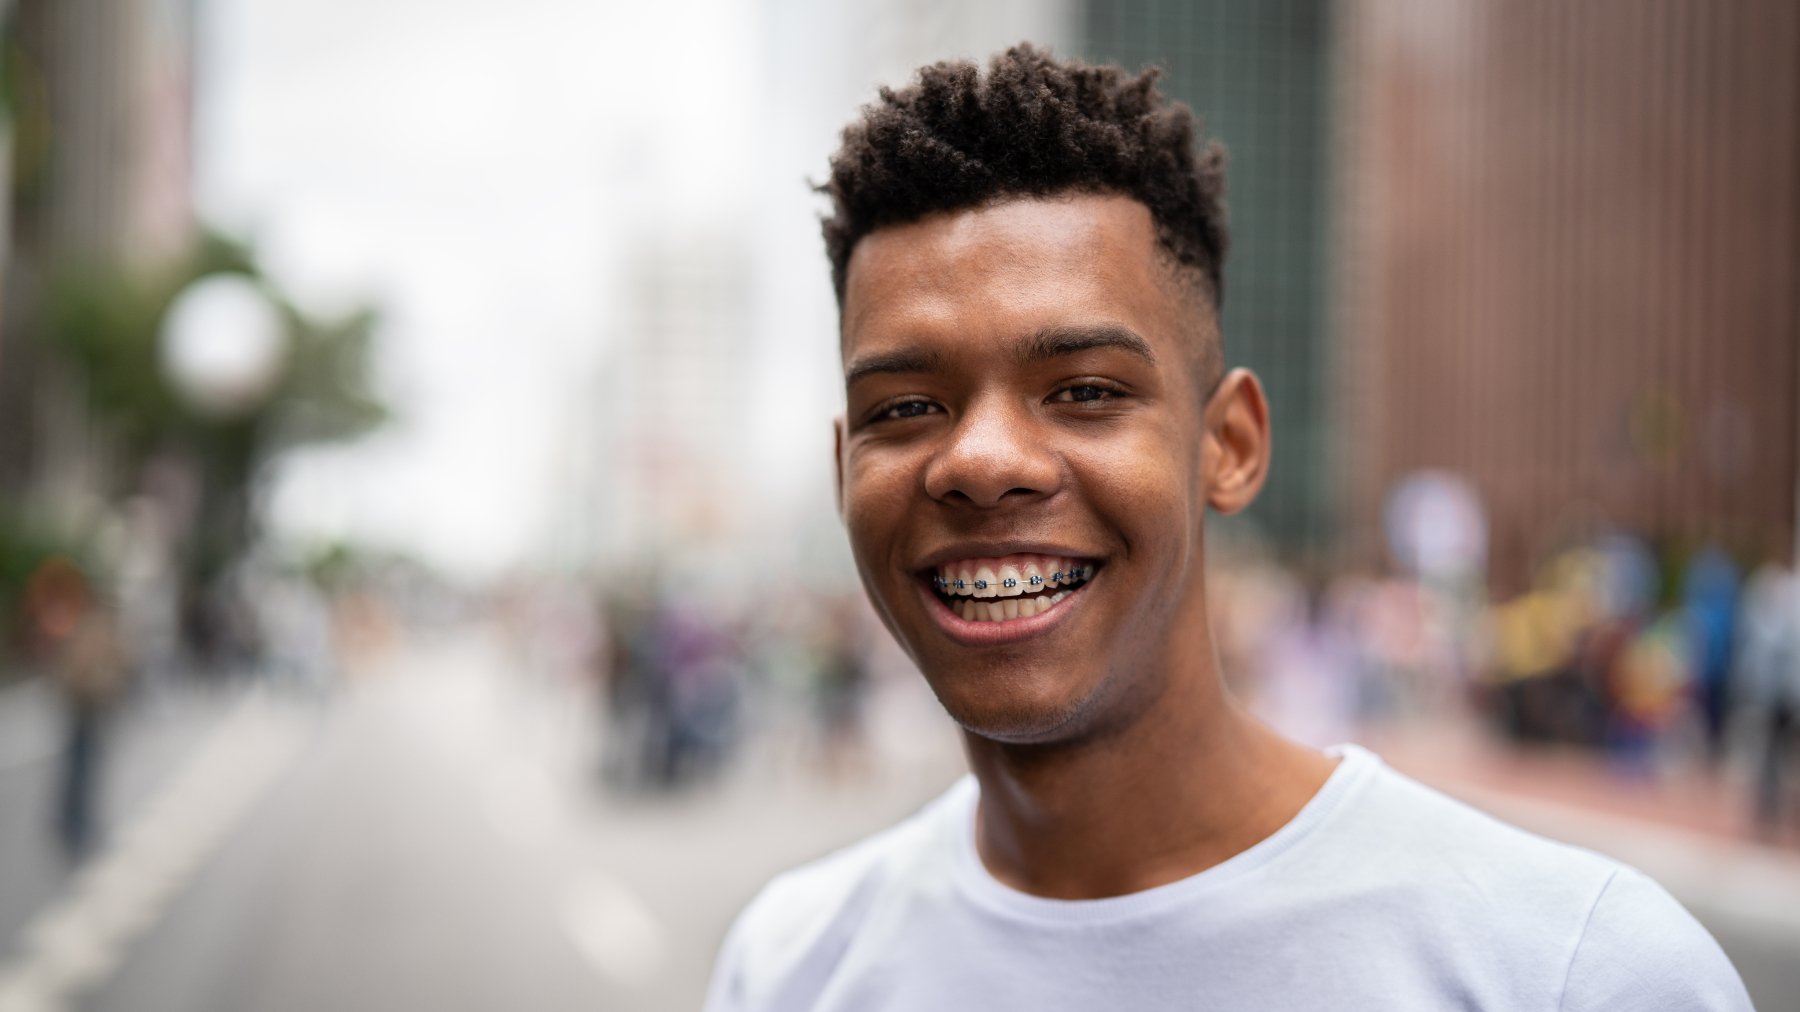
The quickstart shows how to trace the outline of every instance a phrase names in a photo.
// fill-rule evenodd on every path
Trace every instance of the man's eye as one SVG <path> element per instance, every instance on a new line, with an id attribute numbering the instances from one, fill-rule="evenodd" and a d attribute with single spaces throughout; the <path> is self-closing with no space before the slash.
<path id="1" fill-rule="evenodd" d="M 916 417 L 931 413 L 936 410 L 936 405 L 924 400 L 910 400 L 893 404 L 875 413 L 871 420 L 876 421 L 910 418 Z"/>
<path id="2" fill-rule="evenodd" d="M 1057 392 L 1052 399 L 1061 402 L 1089 402 L 1103 400 L 1115 396 L 1115 392 L 1107 388 L 1093 384 L 1080 384 L 1065 388 Z"/>

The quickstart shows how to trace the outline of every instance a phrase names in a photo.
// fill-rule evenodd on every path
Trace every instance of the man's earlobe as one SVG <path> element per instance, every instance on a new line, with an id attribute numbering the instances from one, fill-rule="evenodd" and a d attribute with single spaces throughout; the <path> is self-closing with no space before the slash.
<path id="1" fill-rule="evenodd" d="M 834 499 L 837 512 L 841 520 L 844 510 L 844 488 L 845 470 L 844 452 L 846 433 L 846 420 L 841 415 L 833 419 L 833 430 Z"/>
<path id="2" fill-rule="evenodd" d="M 1245 368 L 1232 369 L 1223 379 L 1205 409 L 1207 460 L 1207 503 L 1222 515 L 1239 512 L 1253 502 L 1266 480 L 1271 454 L 1270 423 L 1266 399 L 1256 376 Z"/>

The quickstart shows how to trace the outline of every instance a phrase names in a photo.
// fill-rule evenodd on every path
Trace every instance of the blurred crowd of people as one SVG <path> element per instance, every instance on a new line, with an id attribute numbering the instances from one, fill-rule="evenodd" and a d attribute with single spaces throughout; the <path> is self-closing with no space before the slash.
<path id="1" fill-rule="evenodd" d="M 670 580 L 626 581 L 631 590 L 608 595 L 602 604 L 607 636 L 600 674 L 605 688 L 609 732 L 604 769 L 611 781 L 638 786 L 671 787 L 718 770 L 734 746 L 748 731 L 778 728 L 812 761 L 835 774 L 859 764 L 870 668 L 860 598 L 795 589 L 758 591 L 753 597 L 720 592 L 696 594 Z"/>
<path id="2" fill-rule="evenodd" d="M 1487 691 L 1495 717 L 1508 732 L 1519 739 L 1572 742 L 1604 749 L 1615 765 L 1629 773 L 1652 776 L 1659 761 L 1717 763 L 1735 757 L 1753 772 L 1758 823 L 1770 832 L 1796 816 L 1790 781 L 1796 708 L 1800 706 L 1800 600 L 1792 567 L 1766 560 L 1746 575 L 1726 552 L 1710 545 L 1684 555 L 1658 552 L 1630 534 L 1614 534 L 1558 554 L 1542 567 L 1532 589 L 1491 609 L 1492 654 Z"/>
<path id="3" fill-rule="evenodd" d="M 865 712 L 879 659 L 873 619 L 860 593 L 821 591 L 791 580 L 771 587 L 697 576 L 680 565 L 648 566 L 601 581 L 569 580 L 520 586 L 507 594 L 500 610 L 525 669 L 588 688 L 600 718 L 595 762 L 606 785 L 629 791 L 659 792 L 708 781 L 757 740 L 802 767 L 836 777 L 866 769 Z"/>
<path id="4" fill-rule="evenodd" d="M 1728 770 L 1750 783 L 1757 824 L 1770 837 L 1792 831 L 1800 822 L 1794 779 L 1800 716 L 1800 576 L 1782 562 L 1764 561 L 1747 572 L 1719 547 L 1660 553 L 1640 537 L 1615 532 L 1554 554 L 1536 572 L 1526 592 L 1488 602 L 1482 573 L 1372 576 L 1352 573 L 1311 580 L 1267 561 L 1242 560 L 1219 567 L 1214 598 L 1226 671 L 1238 692 L 1289 733 L 1318 745 L 1355 736 L 1363 728 L 1455 719 L 1486 726 L 1521 746 L 1558 745 L 1589 749 L 1618 775 L 1650 782 L 1670 768 Z"/>

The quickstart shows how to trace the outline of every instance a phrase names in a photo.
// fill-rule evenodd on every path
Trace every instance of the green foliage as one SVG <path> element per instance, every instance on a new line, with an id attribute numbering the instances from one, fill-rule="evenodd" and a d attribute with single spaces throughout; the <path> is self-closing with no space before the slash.
<path id="1" fill-rule="evenodd" d="M 72 559 L 85 570 L 89 561 L 80 547 L 57 535 L 50 526 L 13 504 L 0 501 L 0 659 L 4 658 L 17 630 L 25 584 L 41 564 L 52 557 L 61 556 Z"/>
<path id="2" fill-rule="evenodd" d="M 19 78 L 22 72 L 19 48 L 16 10 L 10 5 L 0 12 L 0 121 L 9 124 L 14 121 L 20 87 Z"/>
<path id="3" fill-rule="evenodd" d="M 157 324 L 177 288 L 166 280 L 122 277 L 105 279 L 83 272 L 54 280 L 49 286 L 46 337 L 51 348 L 58 352 L 82 379 L 89 408 L 109 432 L 116 447 L 134 462 L 150 452 L 165 434 L 185 426 L 185 413 L 162 377 L 158 359 Z"/>
<path id="4" fill-rule="evenodd" d="M 73 555 L 72 547 L 53 536 L 46 526 L 35 522 L 23 511 L 8 505 L 0 505 L 0 597 L 10 596 L 18 591 L 41 562 L 55 555 Z"/>
<path id="5" fill-rule="evenodd" d="M 280 451 L 300 444 L 349 439 L 377 427 L 388 415 L 372 390 L 368 367 L 376 316 L 364 308 L 340 319 L 320 320 L 300 311 L 261 275 L 248 248 L 211 234 L 200 242 L 194 254 L 175 269 L 152 273 L 82 270 L 65 272 L 50 282 L 46 341 L 81 377 L 91 412 L 109 436 L 127 482 L 150 455 L 164 449 L 193 451 L 234 481 L 249 481 L 258 465 Z M 287 364 L 272 395 L 246 415 L 221 420 L 196 412 L 184 403 L 161 369 L 159 338 L 163 317 L 180 293 L 197 279 L 220 273 L 242 274 L 270 296 L 287 328 Z"/>
<path id="6" fill-rule="evenodd" d="M 373 392 L 369 369 L 376 315 L 367 308 L 336 319 L 319 319 L 300 310 L 260 273 L 249 248 L 210 234 L 180 263 L 160 271 L 134 273 L 62 269 L 47 284 L 43 339 L 50 352 L 74 373 L 111 474 L 101 494 L 114 499 L 132 492 L 150 459 L 166 454 L 192 462 L 201 481 L 199 515 L 183 550 L 189 586 L 203 586 L 225 571 L 257 538 L 250 494 L 264 466 L 279 453 L 303 444 L 350 439 L 379 426 L 389 415 Z M 188 405 L 163 370 L 160 343 L 163 320 L 174 301 L 196 280 L 221 273 L 242 275 L 268 296 L 285 328 L 283 367 L 269 396 L 239 414 L 221 418 Z"/>
<path id="7" fill-rule="evenodd" d="M 364 434 L 388 420 L 388 412 L 373 393 L 367 369 L 378 317 L 367 308 L 335 320 L 314 320 L 281 303 L 293 339 L 288 367 L 272 401 L 277 423 L 270 434 L 275 450 L 306 443 L 340 441 Z"/>

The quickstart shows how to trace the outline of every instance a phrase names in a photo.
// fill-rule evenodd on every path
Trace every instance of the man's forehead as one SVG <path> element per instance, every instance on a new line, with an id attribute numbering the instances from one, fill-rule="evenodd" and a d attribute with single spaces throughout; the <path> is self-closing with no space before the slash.
<path id="1" fill-rule="evenodd" d="M 934 305 L 991 300 L 1002 302 L 1032 286 L 1055 285 L 1072 300 L 1087 294 L 1145 287 L 1159 268 L 1154 225 L 1147 207 L 1126 196 L 1081 194 L 1046 198 L 1019 198 L 931 216 L 874 231 L 859 243 L 849 262 L 842 325 L 846 339 L 868 322 L 869 314 L 929 312 Z"/>

